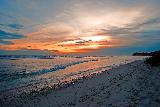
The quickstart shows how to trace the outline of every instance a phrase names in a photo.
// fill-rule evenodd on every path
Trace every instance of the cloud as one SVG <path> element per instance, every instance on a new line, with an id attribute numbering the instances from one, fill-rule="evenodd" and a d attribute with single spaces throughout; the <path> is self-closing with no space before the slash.
<path id="1" fill-rule="evenodd" d="M 92 40 L 83 40 L 75 42 L 77 44 L 84 44 L 90 42 Z"/>
<path id="2" fill-rule="evenodd" d="M 156 18 L 149 19 L 149 20 L 139 25 L 143 26 L 142 25 L 144 26 L 145 25 L 150 25 L 160 23 L 160 17 L 156 17 Z"/>
<path id="3" fill-rule="evenodd" d="M 24 38 L 25 36 L 13 33 L 8 32 L 1 30 L 0 31 L 0 44 L 12 44 L 12 42 L 11 41 L 7 41 L 7 40 L 16 39 Z"/>
<path id="4" fill-rule="evenodd" d="M 12 42 L 8 41 L 7 41 L 0 39 L 0 44 L 4 44 L 2 45 L 7 44 L 11 44 L 9 45 L 14 44 Z"/>
<path id="5" fill-rule="evenodd" d="M 25 37 L 22 35 L 17 34 L 13 33 L 7 32 L 0 30 L 0 39 L 17 39 Z"/>
<path id="6" fill-rule="evenodd" d="M 0 24 L 0 27 L 5 29 L 9 29 L 8 28 L 12 30 L 20 30 L 24 28 L 24 26 L 20 24 L 12 23 L 10 24 Z"/>
<path id="7" fill-rule="evenodd" d="M 24 28 L 24 26 L 20 24 L 9 24 L 8 26 L 11 28 L 16 29 L 20 29 Z"/>
<path id="8" fill-rule="evenodd" d="M 45 50 L 41 51 L 43 50 L 29 49 L 21 49 L 19 50 L 0 50 L 0 55 L 5 55 L 3 54 L 8 55 L 49 55 L 54 53 L 52 51 L 52 53 L 49 51 Z"/>
<path id="9" fill-rule="evenodd" d="M 142 44 L 149 41 L 154 42 L 159 40 L 160 14 L 159 9 L 159 1 L 157 0 L 148 1 L 144 0 L 133 0 L 135 1 L 127 0 L 119 0 L 121 1 L 113 0 L 88 0 L 82 1 L 76 0 L 64 1 L 66 0 L 58 1 L 35 1 L 33 2 L 17 0 L 19 2 L 14 2 L 15 5 L 8 7 L 8 11 L 0 12 L 0 19 L 2 16 L 2 20 L 0 20 L 0 27 L 3 27 L 3 30 L 0 30 L 0 43 L 5 45 L 0 45 L 0 49 L 10 50 L 23 49 L 34 49 L 43 50 L 47 49 L 50 51 L 68 51 L 68 52 L 73 50 L 77 51 L 78 49 L 83 51 L 84 47 L 87 50 L 108 48 L 110 44 L 118 47 L 131 45 Z M 89 38 L 94 36 L 110 36 L 113 41 L 100 41 L 98 42 L 80 39 L 83 37 Z M 23 19 L 30 19 L 29 23 L 26 21 L 21 25 Z M 19 31 L 21 35 L 11 32 L 13 31 Z M 11 15 L 12 7 L 14 11 Z M 93 48 L 97 46 L 99 48 Z M 2 10 L 0 5 L 0 10 Z M 25 5 L 30 4 L 32 5 Z"/>

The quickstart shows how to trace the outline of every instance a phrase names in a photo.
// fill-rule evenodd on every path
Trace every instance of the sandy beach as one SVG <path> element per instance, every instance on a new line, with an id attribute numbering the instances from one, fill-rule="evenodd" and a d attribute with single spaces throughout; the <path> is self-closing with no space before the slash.
<path id="1" fill-rule="evenodd" d="M 19 97 L 12 99 L 2 99 L 1 103 L 1 107 L 56 107 L 109 107 L 159 107 L 160 103 L 160 82 L 159 84 L 160 76 L 160 70 L 158 67 L 152 68 L 144 63 L 144 60 L 138 60 L 140 61 L 135 61 L 127 64 L 121 65 L 112 69 L 110 69 L 101 73 L 96 74 L 86 78 L 80 79 L 75 82 L 63 86 L 56 89 L 49 89 L 48 91 L 44 91 L 44 92 L 27 95 L 23 95 Z"/>

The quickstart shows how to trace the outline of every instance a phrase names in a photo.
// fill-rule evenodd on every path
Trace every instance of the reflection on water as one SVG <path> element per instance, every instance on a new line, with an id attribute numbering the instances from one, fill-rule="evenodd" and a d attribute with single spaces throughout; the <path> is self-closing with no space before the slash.
<path id="1" fill-rule="evenodd" d="M 142 57 L 127 57 L 129 56 L 120 57 L 116 56 L 112 57 L 107 56 L 109 57 L 84 57 L 80 58 L 68 57 L 56 57 L 53 59 L 16 59 L 18 60 L 2 59 L 0 61 L 0 87 L 1 85 L 0 91 L 11 90 L 23 87 L 24 88 L 30 87 L 28 91 L 33 89 L 35 90 L 39 90 L 47 86 L 53 86 L 53 85 L 63 81 L 69 81 L 75 78 L 78 78 L 84 76 L 90 75 L 94 73 L 98 73 L 111 68 L 119 65 L 122 64 L 134 61 L 140 59 L 144 58 Z"/>

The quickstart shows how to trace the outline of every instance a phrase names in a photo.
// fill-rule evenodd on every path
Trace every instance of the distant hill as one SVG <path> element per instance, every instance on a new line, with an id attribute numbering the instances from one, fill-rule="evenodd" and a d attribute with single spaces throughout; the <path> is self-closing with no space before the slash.
<path id="1" fill-rule="evenodd" d="M 151 52 L 139 52 L 133 53 L 133 56 L 151 56 L 160 55 L 160 49 L 159 51 Z"/>

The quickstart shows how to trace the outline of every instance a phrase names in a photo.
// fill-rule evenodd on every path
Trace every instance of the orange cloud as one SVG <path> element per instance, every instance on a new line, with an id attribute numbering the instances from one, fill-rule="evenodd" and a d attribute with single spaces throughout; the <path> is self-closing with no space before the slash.
<path id="1" fill-rule="evenodd" d="M 81 17 L 77 19 L 78 23 L 77 24 L 83 26 L 80 28 L 75 28 L 71 23 L 69 24 L 60 23 L 52 24 L 48 24 L 38 29 L 37 31 L 26 34 L 25 33 L 26 38 L 16 39 L 10 41 L 14 43 L 12 44 L 4 45 L 0 45 L 0 49 L 7 50 L 31 49 L 45 50 L 54 51 L 62 53 L 84 52 L 88 52 L 92 50 L 94 50 L 111 47 L 116 46 L 118 46 L 129 43 L 120 38 L 118 39 L 112 38 L 112 36 L 107 33 L 108 32 L 102 29 L 105 25 L 108 20 L 108 25 L 113 25 L 122 27 L 123 26 L 128 23 L 131 23 L 134 18 L 140 14 L 137 12 L 130 12 L 132 13 L 128 13 L 128 21 L 127 18 L 123 21 L 113 17 L 116 15 L 120 17 L 124 15 L 124 12 L 123 14 L 117 13 L 112 14 L 101 17 L 92 17 L 94 16 L 86 17 Z M 129 16 L 133 16 L 135 17 L 131 18 Z M 109 20 L 108 16 L 110 16 Z"/>
<path id="2" fill-rule="evenodd" d="M 49 27 L 48 29 L 46 28 L 42 29 L 32 33 L 26 34 L 26 38 L 12 40 L 13 44 L 9 45 L 0 45 L 0 49 L 9 50 L 29 49 L 35 49 L 44 50 L 55 51 L 61 53 L 66 53 L 83 52 L 87 52 L 91 50 L 95 50 L 98 49 L 112 46 L 111 43 L 111 39 L 109 36 L 103 35 L 98 35 L 97 34 L 99 34 L 99 30 L 97 33 L 96 29 L 95 32 L 91 31 L 92 32 L 87 32 L 83 33 L 83 36 L 76 34 L 76 32 L 72 31 L 70 30 L 72 29 L 58 29 L 56 32 L 55 27 Z M 95 33 L 97 35 L 95 37 Z M 73 35 L 74 34 L 76 35 Z"/>

